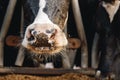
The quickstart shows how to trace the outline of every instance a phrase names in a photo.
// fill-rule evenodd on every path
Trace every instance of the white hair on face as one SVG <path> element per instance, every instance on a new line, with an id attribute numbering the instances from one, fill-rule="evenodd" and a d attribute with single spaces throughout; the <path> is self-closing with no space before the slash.
<path id="1" fill-rule="evenodd" d="M 53 63 L 51 62 L 45 64 L 45 68 L 49 69 L 53 69 L 54 67 Z"/>
<path id="2" fill-rule="evenodd" d="M 47 23 L 53 24 L 53 23 L 48 17 L 48 15 L 42 10 L 44 9 L 46 5 L 46 1 L 44 0 L 39 0 L 39 10 L 37 15 L 33 23 L 33 24 L 40 23 L 38 24 L 42 23 L 40 24 Z"/>
<path id="3" fill-rule="evenodd" d="M 44 9 L 46 5 L 46 1 L 44 0 L 39 0 L 39 6 L 42 11 Z"/>
<path id="4" fill-rule="evenodd" d="M 115 3 L 113 4 L 107 3 L 103 1 L 102 4 L 103 8 L 104 7 L 108 14 L 110 19 L 110 22 L 112 22 L 115 14 L 116 14 L 117 11 L 120 5 L 120 1 L 115 1 Z"/>

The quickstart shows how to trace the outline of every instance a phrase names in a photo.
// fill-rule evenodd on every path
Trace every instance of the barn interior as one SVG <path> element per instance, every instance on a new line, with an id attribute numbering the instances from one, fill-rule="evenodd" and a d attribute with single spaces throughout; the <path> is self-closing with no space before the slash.
<path id="1" fill-rule="evenodd" d="M 24 60 L 22 66 L 15 65 L 16 59 L 19 53 L 20 46 L 19 48 L 19 46 L 22 41 L 25 31 L 26 27 L 31 23 L 32 23 L 37 14 L 38 10 L 38 4 L 37 4 L 39 0 L 36 0 L 36 2 L 33 0 L 13 0 L 13 2 L 16 1 L 13 11 L 13 15 L 12 16 L 8 14 L 7 16 L 11 16 L 11 20 L 8 22 L 9 28 L 4 31 L 6 34 L 2 43 L 4 45 L 3 52 L 4 50 L 4 55 L 1 55 L 3 60 L 4 61 L 0 61 L 1 62 L 0 66 L 0 76 L 1 80 L 5 80 L 1 77 L 7 78 L 11 80 L 14 79 L 14 76 L 18 77 L 14 80 L 19 80 L 19 78 L 22 78 L 22 80 L 26 79 L 33 80 L 33 79 L 37 80 L 47 80 L 46 76 L 47 78 L 48 76 L 49 80 L 63 79 L 68 80 L 74 79 L 75 80 L 88 80 L 101 79 L 99 70 L 97 73 L 97 67 L 95 66 L 99 64 L 97 63 L 95 64 L 91 62 L 98 59 L 92 59 L 92 54 L 93 42 L 95 34 L 95 28 L 93 25 L 93 20 L 99 1 L 100 0 L 75 0 L 78 1 L 78 2 L 81 14 L 82 21 L 83 27 L 85 38 L 87 45 L 85 44 L 87 47 L 87 55 L 85 58 L 83 53 L 84 51 L 82 47 L 81 49 L 82 44 L 80 34 L 78 30 L 76 22 L 75 17 L 72 1 L 73 0 L 67 0 L 65 1 L 69 1 L 68 16 L 67 24 L 64 29 L 65 32 L 66 30 L 66 35 L 68 38 L 69 39 L 74 39 L 79 41 L 74 44 L 79 46 L 75 47 L 74 47 L 67 49 L 68 53 L 71 53 L 73 59 L 72 63 L 76 66 L 78 66 L 82 69 L 75 70 L 71 69 L 54 69 L 50 70 L 48 69 L 42 70 L 38 68 L 32 66 L 31 62 L 26 57 Z M 1 29 L 0 35 L 2 32 L 3 24 L 5 19 L 6 13 L 9 3 L 12 0 L 0 0 L 0 31 Z M 25 13 L 25 14 L 22 12 L 25 10 L 29 13 Z M 107 77 L 106 80 L 111 80 L 110 77 Z M 24 17 L 23 18 L 23 14 L 26 16 Z M 57 76 L 54 77 L 53 76 L 56 75 L 57 73 Z M 9 75 L 12 73 L 14 75 Z M 58 77 L 58 75 L 59 75 L 61 76 Z M 52 72 L 54 73 L 49 73 Z M 1 39 L 1 35 L 0 37 Z M 83 58 L 84 56 L 84 60 Z M 84 61 L 85 59 L 85 63 Z"/>

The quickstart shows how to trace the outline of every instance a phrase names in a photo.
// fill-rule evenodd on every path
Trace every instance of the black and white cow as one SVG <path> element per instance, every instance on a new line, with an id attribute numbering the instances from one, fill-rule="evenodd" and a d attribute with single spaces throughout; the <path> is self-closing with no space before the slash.
<path id="1" fill-rule="evenodd" d="M 100 69 L 102 73 L 103 76 L 105 76 L 109 74 L 110 73 L 116 74 L 115 75 L 115 79 L 118 80 L 120 79 L 120 67 L 119 69 L 120 63 L 120 1 L 118 0 L 102 0 L 99 5 L 97 9 L 96 15 L 95 18 L 95 22 L 93 22 L 97 25 L 95 25 L 97 33 L 98 33 L 100 38 L 99 39 L 99 44 L 98 48 L 100 54 L 101 52 L 101 56 L 99 65 L 98 69 Z"/>
<path id="2" fill-rule="evenodd" d="M 27 53 L 28 53 L 29 57 L 30 55 L 32 59 L 35 64 L 35 66 L 45 67 L 46 66 L 47 67 L 46 63 L 53 62 L 54 64 L 55 60 L 58 61 L 57 63 L 61 62 L 60 60 L 62 59 L 62 61 L 63 65 L 61 65 L 65 68 L 70 68 L 70 64 L 69 61 L 65 60 L 67 61 L 63 60 L 64 59 L 65 59 L 66 52 L 65 49 L 66 45 L 67 47 L 68 42 L 64 32 L 60 28 L 59 26 L 55 24 L 50 20 L 48 16 L 44 11 L 44 9 L 46 5 L 46 0 L 39 0 L 39 9 L 37 15 L 34 20 L 30 25 L 28 25 L 25 31 L 25 35 L 23 40 L 22 42 L 22 46 L 24 51 L 22 52 Z M 50 63 L 49 68 L 53 68 L 56 63 L 53 65 L 50 65 L 53 63 Z M 60 58 L 61 56 L 62 58 Z M 45 64 L 46 64 L 46 65 L 43 65 Z"/>

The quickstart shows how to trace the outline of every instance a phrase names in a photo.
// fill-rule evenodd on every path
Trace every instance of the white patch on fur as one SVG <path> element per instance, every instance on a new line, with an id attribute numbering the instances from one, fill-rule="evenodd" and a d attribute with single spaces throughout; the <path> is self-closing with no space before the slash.
<path id="1" fill-rule="evenodd" d="M 78 66 L 74 65 L 73 68 L 74 69 L 82 69 Z"/>
<path id="2" fill-rule="evenodd" d="M 52 62 L 47 63 L 45 64 L 45 68 L 53 69 L 54 67 Z"/>
<path id="3" fill-rule="evenodd" d="M 117 2 L 116 0 L 114 4 L 107 3 L 103 1 L 102 6 L 105 8 L 109 15 L 110 21 L 111 23 L 113 20 L 114 16 L 116 13 L 119 7 L 120 3 L 120 1 L 117 0 Z"/>
<path id="4" fill-rule="evenodd" d="M 44 9 L 46 5 L 46 1 L 44 0 L 39 0 L 39 6 L 42 11 Z"/>
<path id="5" fill-rule="evenodd" d="M 39 8 L 40 8 L 36 17 L 33 23 L 34 24 L 39 23 L 43 23 L 41 24 L 46 23 L 52 23 L 53 25 L 53 23 L 48 17 L 48 15 L 42 10 L 45 8 L 46 2 L 45 0 L 39 0 Z"/>

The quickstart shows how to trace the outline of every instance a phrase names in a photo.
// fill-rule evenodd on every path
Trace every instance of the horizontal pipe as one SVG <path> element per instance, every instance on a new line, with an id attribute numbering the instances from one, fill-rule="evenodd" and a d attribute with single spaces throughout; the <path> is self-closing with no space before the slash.
<path id="1" fill-rule="evenodd" d="M 41 69 L 38 67 L 39 68 L 35 67 L 34 68 L 28 67 L 3 67 L 5 68 L 0 68 L 0 74 L 12 74 L 10 73 L 14 74 L 12 73 L 17 74 L 23 74 L 38 75 L 61 75 L 67 73 L 78 73 L 87 75 L 91 76 L 95 76 L 96 72 L 96 70 L 89 68 L 84 68 L 73 70 L 75 69 Z"/>

